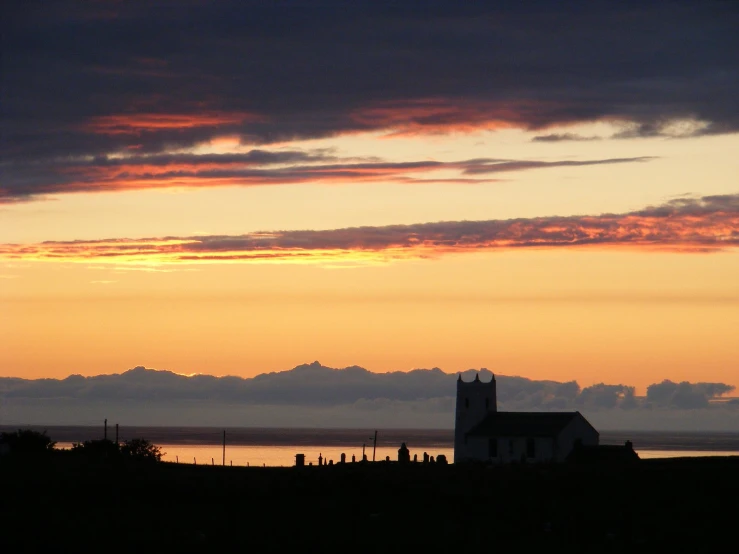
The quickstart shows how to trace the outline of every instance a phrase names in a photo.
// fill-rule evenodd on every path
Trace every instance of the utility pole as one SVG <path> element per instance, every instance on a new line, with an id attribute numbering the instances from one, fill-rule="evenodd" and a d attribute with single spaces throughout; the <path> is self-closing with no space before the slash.
<path id="1" fill-rule="evenodd" d="M 225 466 L 225 460 L 226 454 L 225 456 L 226 448 L 226 432 L 224 429 L 223 434 L 223 454 L 222 465 Z"/>
<path id="2" fill-rule="evenodd" d="M 376 429 L 374 433 L 373 446 L 373 462 L 375 461 L 375 457 L 377 442 L 377 431 Z"/>
<path id="3" fill-rule="evenodd" d="M 115 442 L 117 446 L 119 443 L 119 425 L 117 422 L 115 428 L 116 429 L 115 434 Z"/>
<path id="4" fill-rule="evenodd" d="M 104 421 L 104 440 L 107 440 L 107 417 Z"/>

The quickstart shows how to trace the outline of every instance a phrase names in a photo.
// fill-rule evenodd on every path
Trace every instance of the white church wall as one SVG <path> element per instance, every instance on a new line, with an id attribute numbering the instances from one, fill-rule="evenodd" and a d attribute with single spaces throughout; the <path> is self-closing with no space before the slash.
<path id="1" fill-rule="evenodd" d="M 532 459 L 537 462 L 547 462 L 552 460 L 554 456 L 553 439 L 546 437 L 535 438 L 535 455 Z"/>
<path id="2" fill-rule="evenodd" d="M 557 443 L 555 457 L 556 461 L 564 461 L 567 456 L 572 450 L 576 441 L 580 439 L 583 445 L 599 445 L 599 434 L 587 421 L 582 415 L 578 415 L 561 431 L 557 438 Z"/>
<path id="3" fill-rule="evenodd" d="M 535 463 L 551 461 L 554 457 L 554 442 L 552 438 L 542 437 L 532 437 L 534 441 L 534 457 L 529 456 L 528 445 L 529 437 L 499 437 L 492 439 L 485 437 L 468 437 L 464 455 L 466 459 L 478 461 L 488 461 L 502 463 L 519 462 L 523 460 L 528 463 Z M 497 447 L 495 456 L 491 456 L 490 440 L 495 440 Z"/>
<path id="4" fill-rule="evenodd" d="M 504 437 L 499 440 L 499 457 L 502 461 L 507 463 L 515 461 L 520 461 L 525 454 L 525 439 L 513 437 Z"/>

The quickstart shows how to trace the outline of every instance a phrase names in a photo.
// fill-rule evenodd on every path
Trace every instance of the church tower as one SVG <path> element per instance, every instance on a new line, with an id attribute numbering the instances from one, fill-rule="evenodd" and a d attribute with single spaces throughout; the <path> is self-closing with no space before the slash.
<path id="1" fill-rule="evenodd" d="M 481 382 L 479 373 L 476 373 L 475 378 L 472 382 L 464 382 L 460 374 L 457 381 L 457 389 L 454 446 L 454 463 L 462 461 L 467 457 L 466 453 L 465 434 L 486 417 L 488 413 L 497 411 L 496 388 L 496 382 L 494 374 L 489 382 Z"/>

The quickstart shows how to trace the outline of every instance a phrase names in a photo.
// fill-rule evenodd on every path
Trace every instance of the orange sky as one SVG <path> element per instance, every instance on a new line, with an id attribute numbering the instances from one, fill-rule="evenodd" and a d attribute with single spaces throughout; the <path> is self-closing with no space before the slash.
<path id="1" fill-rule="evenodd" d="M 663 379 L 737 383 L 735 338 L 739 329 L 739 253 L 688 254 L 611 251 L 542 251 L 484 253 L 349 268 L 324 264 L 311 265 L 275 264 L 152 266 L 121 266 L 28 262 L 6 267 L 2 284 L 0 331 L 5 340 L 0 359 L 4 374 L 31 378 L 119 372 L 138 365 L 189 373 L 250 376 L 262 372 L 280 370 L 317 359 L 330 366 L 360 365 L 376 372 L 438 366 L 448 372 L 483 366 L 499 373 L 540 379 L 577 380 L 583 386 L 599 382 L 633 384 L 640 390 Z"/>
<path id="2" fill-rule="evenodd" d="M 322 4 L 286 14 L 280 3 L 200 2 L 163 9 L 159 2 L 119 2 L 114 13 L 101 18 L 92 3 L 62 2 L 40 11 L 23 2 L 13 4 L 3 38 L 2 135 L 0 149 L 0 376 L 35 378 L 117 373 L 138 366 L 190 373 L 250 376 L 317 360 L 332 367 L 359 365 L 378 372 L 437 366 L 448 372 L 484 367 L 508 376 L 637 386 L 638 392 L 663 379 L 739 383 L 739 132 L 736 11 L 720 3 L 651 4 L 589 3 L 566 8 L 516 3 L 452 3 L 416 10 L 365 3 Z"/>
<path id="3" fill-rule="evenodd" d="M 78 193 L 0 207 L 0 334 L 0 375 L 33 378 L 114 373 L 139 365 L 185 373 L 250 376 L 317 360 L 332 367 L 360 365 L 375 372 L 437 366 L 448 372 L 484 366 L 500 374 L 592 384 L 600 382 L 636 385 L 638 392 L 663 379 L 724 382 L 739 386 L 736 339 L 739 334 L 739 252 L 734 246 L 738 229 L 734 175 L 739 174 L 735 135 L 708 139 L 611 141 L 578 145 L 579 160 L 651 156 L 648 162 L 511 170 L 504 179 L 470 186 L 451 184 L 406 185 L 391 181 L 359 186 L 350 179 L 261 187 L 153 190 L 107 193 Z M 573 160 L 571 145 L 531 143 L 526 132 L 495 130 L 452 138 L 435 135 L 378 139 L 356 135 L 287 145 L 288 150 L 331 151 L 338 157 L 377 156 L 395 162 L 416 158 L 441 162 L 478 158 L 493 151 L 507 159 Z M 225 139 L 199 148 L 193 156 L 244 152 L 249 148 Z M 459 178 L 459 165 L 440 171 L 446 179 Z M 705 180 L 692 179 L 698 166 Z M 581 133 L 603 132 L 597 125 Z"/>

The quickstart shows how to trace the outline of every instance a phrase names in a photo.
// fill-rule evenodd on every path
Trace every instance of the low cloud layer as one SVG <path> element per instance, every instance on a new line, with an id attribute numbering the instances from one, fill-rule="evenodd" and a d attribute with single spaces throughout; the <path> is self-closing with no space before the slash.
<path id="1" fill-rule="evenodd" d="M 167 371 L 157 371 L 138 367 L 121 374 L 86 377 L 73 375 L 65 379 L 26 380 L 18 378 L 0 378 L 0 412 L 5 422 L 44 424 L 88 424 L 100 417 L 125 417 L 133 424 L 200 425 L 225 424 L 231 413 L 229 425 L 296 426 L 335 420 L 334 426 L 363 427 L 375 425 L 449 428 L 453 426 L 455 395 L 457 374 L 446 374 L 438 368 L 376 374 L 356 366 L 335 370 L 315 362 L 288 371 L 265 374 L 250 378 L 198 375 L 187 377 Z M 635 397 L 633 387 L 621 384 L 602 384 L 581 388 L 576 382 L 536 381 L 521 377 L 497 375 L 498 409 L 513 411 L 547 411 L 580 410 L 606 428 L 623 428 L 624 422 L 631 422 L 629 428 L 650 428 L 650 423 L 669 421 L 691 429 L 703 420 L 712 429 L 721 416 L 729 423 L 739 418 L 739 405 L 724 397 L 735 389 L 724 383 L 676 383 L 665 381 L 649 386 L 647 397 Z M 464 380 L 471 381 L 477 372 L 470 370 L 461 374 Z M 488 381 L 493 374 L 484 369 L 479 372 L 482 381 Z"/>
<path id="2" fill-rule="evenodd" d="M 385 262 L 400 259 L 437 257 L 446 254 L 502 249 L 583 247 L 648 249 L 689 252 L 713 252 L 739 246 L 739 195 L 719 195 L 696 199 L 684 198 L 673 200 L 663 205 L 623 214 L 478 221 L 461 221 L 314 231 L 277 231 L 228 236 L 206 236 L 54 242 L 20 245 L 0 244 L 0 260 L 38 260 L 125 263 L 267 262 L 314 263 L 338 261 L 362 263 Z"/>
<path id="3" fill-rule="evenodd" d="M 646 400 L 648 406 L 667 407 L 679 409 L 685 409 L 704 408 L 708 406 L 711 399 L 724 395 L 734 390 L 731 386 L 721 383 L 699 383 L 693 384 L 686 382 L 676 383 L 666 380 L 657 384 L 653 384 L 648 387 Z"/>

